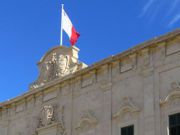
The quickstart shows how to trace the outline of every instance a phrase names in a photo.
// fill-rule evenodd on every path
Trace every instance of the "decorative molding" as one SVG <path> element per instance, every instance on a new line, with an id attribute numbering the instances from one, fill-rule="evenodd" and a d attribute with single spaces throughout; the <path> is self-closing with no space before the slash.
<path id="1" fill-rule="evenodd" d="M 83 113 L 77 125 L 76 130 L 78 133 L 86 131 L 96 127 L 98 123 L 98 121 L 95 116 L 93 112 L 89 110 L 84 112 Z"/>
<path id="2" fill-rule="evenodd" d="M 164 104 L 168 103 L 177 98 L 180 98 L 180 82 L 172 82 L 171 85 L 171 92 L 164 98 L 166 99 L 160 100 L 160 105 L 164 105 Z"/>
<path id="3" fill-rule="evenodd" d="M 27 109 L 32 108 L 35 104 L 35 96 L 33 95 L 30 96 L 26 98 Z"/>
<path id="4" fill-rule="evenodd" d="M 6 119 L 8 114 L 8 110 L 7 106 L 3 106 L 1 109 L 2 111 L 1 115 L 2 113 L 2 118 L 5 119 Z"/>
<path id="5" fill-rule="evenodd" d="M 126 59 L 121 60 L 120 65 L 120 71 L 121 73 L 132 70 L 135 66 L 136 64 L 136 54 L 132 54 L 126 57 L 124 58 Z"/>
<path id="6" fill-rule="evenodd" d="M 174 54 L 178 52 L 180 52 L 180 41 L 179 43 L 180 40 L 179 39 L 175 39 L 172 41 L 170 41 L 166 47 L 166 56 L 168 56 Z M 179 40 L 179 41 L 178 42 L 178 40 Z"/>
<path id="7" fill-rule="evenodd" d="M 120 108 L 118 112 L 113 115 L 113 118 L 114 120 L 121 119 L 125 113 L 129 112 L 132 113 L 136 113 L 140 111 L 139 107 L 133 103 L 129 97 L 125 97 L 122 102 L 120 106 Z"/>
<path id="8" fill-rule="evenodd" d="M 45 127 L 37 128 L 34 134 L 32 135 L 48 135 L 46 134 L 55 135 L 63 135 L 65 134 L 61 134 L 59 131 L 59 128 L 61 131 L 62 125 L 61 127 L 61 123 L 57 123 L 59 122 L 55 123 L 54 123 Z"/>
<path id="9" fill-rule="evenodd" d="M 166 53 L 166 47 L 165 47 L 167 43 L 165 42 L 161 42 L 163 43 L 158 43 L 156 48 L 155 49 L 155 53 L 156 51 L 155 56 L 155 61 L 158 62 L 162 62 L 165 57 Z"/>
<path id="10" fill-rule="evenodd" d="M 180 90 L 180 82 L 172 82 L 171 84 L 171 88 L 174 90 Z"/>
<path id="11" fill-rule="evenodd" d="M 134 54 L 130 54 L 129 57 L 131 60 L 133 70 L 134 69 L 136 69 L 137 63 L 137 54 L 135 52 Z"/>
<path id="12" fill-rule="evenodd" d="M 98 83 L 105 79 L 107 79 L 109 76 L 109 64 L 106 64 L 102 66 L 98 69 L 96 69 L 96 83 Z"/>
<path id="13" fill-rule="evenodd" d="M 52 91 L 54 92 L 51 92 L 44 94 L 43 100 L 44 102 L 55 98 L 57 97 L 57 91 Z"/>
<path id="14" fill-rule="evenodd" d="M 40 87 L 41 85 L 40 85 L 39 85 L 38 89 L 34 91 L 28 92 L 18 97 L 11 99 L 11 100 L 0 103 L 1 108 L 2 107 L 10 104 L 14 102 L 16 102 L 24 98 L 36 93 L 36 92 L 44 90 L 44 88 L 47 88 L 53 86 L 51 85 L 59 84 L 59 82 L 64 82 L 68 80 L 76 78 L 78 76 L 80 76 L 87 73 L 92 70 L 97 69 L 98 69 L 103 65 L 109 63 L 113 63 L 117 61 L 123 57 L 128 55 L 138 53 L 143 49 L 148 47 L 149 48 L 157 47 L 157 44 L 163 48 L 163 52 L 165 47 L 165 46 L 163 43 L 162 45 L 160 44 L 168 41 L 175 38 L 180 39 L 180 30 L 176 30 L 176 31 L 171 32 L 160 37 L 153 39 L 142 44 L 136 46 L 132 48 L 127 51 L 121 53 L 114 56 L 111 56 L 102 61 L 100 61 L 85 69 L 78 72 L 77 72 L 71 76 L 71 75 L 66 78 L 57 81 L 53 83 L 46 83 L 48 84 L 43 83 L 41 84 L 45 87 Z M 56 47 L 47 52 L 38 64 L 39 65 L 46 61 L 47 57 L 49 57 L 50 56 L 52 52 L 54 52 L 60 48 L 66 48 L 63 46 L 61 47 L 59 46 Z M 71 50 L 78 52 L 76 48 L 75 50 L 74 47 L 70 47 L 72 48 Z M 74 59 L 74 57 L 77 61 L 79 59 L 74 56 L 71 58 Z M 85 68 L 84 67 L 87 65 L 85 65 L 81 67 Z M 84 63 L 80 63 L 81 65 Z M 76 55 L 78 54 L 76 53 L 75 53 Z M 78 68 L 81 69 L 83 69 L 82 68 Z M 74 61 L 73 59 L 72 61 Z"/>
<path id="15" fill-rule="evenodd" d="M 112 83 L 106 80 L 99 82 L 99 88 L 104 91 L 106 91 L 111 90 L 112 84 Z"/>
<path id="16" fill-rule="evenodd" d="M 60 133 L 60 135 L 66 135 L 67 134 L 65 126 L 65 122 L 64 118 L 65 118 L 64 114 L 65 106 L 61 106 L 63 107 L 60 109 L 61 116 L 60 123 L 61 127 L 59 131 Z"/>
<path id="17" fill-rule="evenodd" d="M 95 82 L 95 71 L 91 71 L 91 72 L 88 73 L 90 74 L 83 75 L 81 81 L 81 87 L 84 88 L 91 85 Z"/>
<path id="18" fill-rule="evenodd" d="M 142 60 L 141 61 L 143 66 L 141 67 L 146 68 L 150 63 L 150 49 L 148 48 L 144 48 L 146 49 L 141 50 L 141 54 Z"/>

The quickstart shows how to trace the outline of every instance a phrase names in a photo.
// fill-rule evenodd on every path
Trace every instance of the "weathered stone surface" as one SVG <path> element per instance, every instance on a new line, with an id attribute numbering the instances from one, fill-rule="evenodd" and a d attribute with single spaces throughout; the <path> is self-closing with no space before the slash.
<path id="1" fill-rule="evenodd" d="M 180 112 L 180 39 L 180 29 L 171 33 L 145 43 L 125 52 L 106 59 L 86 68 L 85 64 L 79 62 L 78 57 L 79 48 L 59 46 L 52 49 L 42 58 L 38 64 L 40 72 L 38 79 L 30 87 L 30 91 L 9 101 L 0 103 L 0 135 L 121 135 L 120 130 L 124 126 L 134 125 L 134 135 L 168 135 L 168 116 L 172 114 Z"/>
<path id="2" fill-rule="evenodd" d="M 30 89 L 33 89 L 41 87 L 45 85 L 45 83 L 47 83 L 54 80 L 55 79 L 61 78 L 69 74 L 71 74 L 86 67 L 86 65 L 78 61 L 78 55 L 79 49 L 75 47 L 72 47 L 68 48 L 64 46 L 59 46 L 54 48 L 45 54 L 42 58 L 38 64 L 39 69 L 40 73 L 38 80 L 30 85 Z"/>

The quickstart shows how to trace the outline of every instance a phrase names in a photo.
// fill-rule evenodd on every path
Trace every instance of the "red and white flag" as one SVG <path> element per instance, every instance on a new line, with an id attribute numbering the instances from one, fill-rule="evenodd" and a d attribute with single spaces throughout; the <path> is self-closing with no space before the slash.
<path id="1" fill-rule="evenodd" d="M 70 42 L 72 46 L 74 46 L 78 39 L 80 35 L 75 29 L 71 21 L 66 13 L 62 7 L 62 16 L 61 20 L 62 18 L 61 23 L 61 29 L 65 31 L 69 37 Z"/>

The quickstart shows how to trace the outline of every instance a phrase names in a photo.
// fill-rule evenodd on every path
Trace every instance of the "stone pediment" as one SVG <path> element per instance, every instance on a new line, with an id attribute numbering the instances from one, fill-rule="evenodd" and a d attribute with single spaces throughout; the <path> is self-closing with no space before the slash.
<path id="1" fill-rule="evenodd" d="M 114 114 L 113 117 L 114 120 L 119 119 L 122 117 L 124 117 L 122 116 L 128 112 L 133 113 L 135 113 L 140 112 L 140 108 L 130 100 L 132 99 L 128 97 L 125 97 L 122 102 L 120 106 L 120 108 L 117 113 Z"/>
<path id="2" fill-rule="evenodd" d="M 41 59 L 38 63 L 39 73 L 40 71 L 37 81 L 36 81 L 30 85 L 30 89 L 33 89 L 38 88 L 42 86 L 46 83 L 58 78 L 61 78 L 65 76 L 73 73 L 87 66 L 83 63 L 80 63 L 78 59 L 78 55 L 79 49 L 76 47 L 68 47 L 70 48 L 63 46 L 57 46 L 46 53 Z"/>

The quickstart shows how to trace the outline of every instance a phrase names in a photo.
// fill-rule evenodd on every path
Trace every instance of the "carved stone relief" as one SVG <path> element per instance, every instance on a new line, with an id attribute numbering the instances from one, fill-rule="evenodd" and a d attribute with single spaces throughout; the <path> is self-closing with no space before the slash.
<path id="1" fill-rule="evenodd" d="M 44 127 L 53 123 L 54 121 L 55 123 L 55 120 L 54 107 L 50 105 L 46 106 L 44 106 L 41 111 L 41 116 L 39 122 L 39 127 Z"/>
<path id="2" fill-rule="evenodd" d="M 70 72 L 69 69 L 69 56 L 67 55 L 63 56 L 65 55 L 59 55 L 57 63 L 58 63 L 58 68 L 57 69 L 58 73 L 57 71 L 57 76 L 64 76 L 64 75 L 69 73 Z"/>
<path id="3" fill-rule="evenodd" d="M 64 106 L 59 110 L 61 111 L 58 111 L 57 106 L 47 105 L 45 106 L 43 106 L 42 110 L 41 108 L 41 112 L 40 114 L 38 128 L 37 126 L 36 133 L 37 135 L 51 131 L 52 131 L 52 134 L 66 135 L 65 123 L 64 118 Z M 61 113 L 61 118 L 58 118 L 58 117 L 57 113 Z"/>
<path id="4" fill-rule="evenodd" d="M 171 88 L 174 90 L 179 90 L 180 88 L 180 82 L 172 82 L 171 84 Z"/>
<path id="5" fill-rule="evenodd" d="M 121 103 L 120 106 L 120 110 L 119 108 L 118 112 L 113 115 L 113 120 L 117 120 L 121 119 L 124 115 L 125 114 L 130 113 L 134 113 L 134 114 L 140 111 L 139 107 L 134 103 L 130 100 L 132 99 L 128 97 L 125 97 Z"/>
<path id="6" fill-rule="evenodd" d="M 69 74 L 71 74 L 83 68 L 87 67 L 84 63 L 80 63 L 78 60 L 78 55 L 77 55 L 79 50 L 76 48 L 70 47 L 72 48 L 67 48 L 63 46 L 59 47 L 57 47 L 55 48 L 45 55 L 39 63 L 38 66 L 39 66 L 40 74 L 38 80 L 31 84 L 30 87 L 31 90 L 34 89 L 44 86 L 45 84 L 46 83 L 58 78 L 61 78 Z"/>
<path id="7" fill-rule="evenodd" d="M 92 110 L 86 110 L 88 111 L 84 111 L 81 115 L 81 117 L 77 125 L 76 130 L 78 133 L 84 132 L 96 127 L 98 123 L 98 121 L 95 116 L 94 112 L 90 111 Z"/>
<path id="8" fill-rule="evenodd" d="M 176 98 L 180 99 L 180 82 L 172 82 L 171 84 L 171 88 L 170 93 L 164 98 L 166 99 L 161 99 L 160 101 L 160 105 L 163 105 L 167 103 L 172 101 L 173 100 L 178 99 Z"/>

